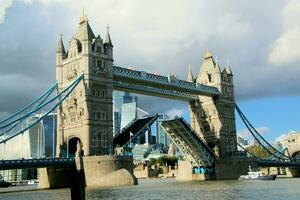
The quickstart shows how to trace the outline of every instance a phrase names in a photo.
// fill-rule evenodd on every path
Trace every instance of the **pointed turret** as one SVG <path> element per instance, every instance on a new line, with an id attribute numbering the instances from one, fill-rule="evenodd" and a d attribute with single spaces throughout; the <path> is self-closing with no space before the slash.
<path id="1" fill-rule="evenodd" d="M 232 71 L 230 66 L 229 65 L 226 69 L 227 74 L 229 75 L 233 75 Z"/>
<path id="2" fill-rule="evenodd" d="M 104 45 L 106 45 L 110 47 L 113 47 L 112 41 L 110 35 L 109 30 L 109 26 L 107 26 L 107 30 L 104 41 Z"/>
<path id="3" fill-rule="evenodd" d="M 210 52 L 212 51 L 207 50 L 205 54 L 204 59 L 208 59 L 213 57 L 212 53 Z"/>
<path id="4" fill-rule="evenodd" d="M 107 26 L 107 30 L 105 38 L 103 44 L 104 44 L 105 52 L 112 60 L 113 58 L 113 46 L 109 31 L 109 26 Z"/>
<path id="5" fill-rule="evenodd" d="M 220 66 L 219 65 L 217 61 L 216 60 L 215 69 L 215 73 L 216 73 L 220 74 L 221 72 Z"/>
<path id="6" fill-rule="evenodd" d="M 75 37 L 81 41 L 88 41 L 86 40 L 92 41 L 93 38 L 95 38 L 95 36 L 88 22 L 87 15 L 86 16 L 83 12 L 83 14 L 80 18 L 79 28 L 78 29 L 75 35 Z"/>
<path id="7" fill-rule="evenodd" d="M 63 55 L 67 55 L 66 54 L 63 42 L 62 38 L 62 34 L 60 34 L 57 48 L 56 53 L 62 53 Z"/>
<path id="8" fill-rule="evenodd" d="M 191 70 L 191 66 L 189 64 L 189 70 L 187 80 L 191 82 L 194 82 L 194 78 L 193 74 Z"/>

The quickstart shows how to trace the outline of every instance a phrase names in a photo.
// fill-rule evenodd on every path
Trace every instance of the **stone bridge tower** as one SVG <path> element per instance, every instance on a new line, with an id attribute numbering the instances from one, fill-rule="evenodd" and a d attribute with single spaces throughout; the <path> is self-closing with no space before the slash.
<path id="1" fill-rule="evenodd" d="M 232 71 L 229 66 L 221 71 L 219 65 L 214 60 L 211 52 L 207 51 L 205 55 L 203 64 L 197 77 L 194 77 L 191 71 L 189 71 L 188 80 L 194 82 L 217 87 L 220 93 L 221 94 L 217 97 L 198 96 L 198 100 L 189 102 L 190 115 L 192 128 L 203 138 L 214 151 L 217 157 L 222 158 L 226 158 L 232 156 L 237 149 L 236 144 L 235 108 L 233 77 Z"/>
<path id="2" fill-rule="evenodd" d="M 56 53 L 56 78 L 58 82 L 58 89 L 59 91 L 66 87 L 81 74 L 84 73 L 84 79 L 58 109 L 57 136 L 57 156 L 74 156 L 76 149 L 76 144 L 79 139 L 82 144 L 84 155 L 99 155 L 108 154 L 113 146 L 113 138 L 112 103 L 113 79 L 112 69 L 113 71 L 113 46 L 108 29 L 104 41 L 99 35 L 95 36 L 90 26 L 86 14 L 80 17 L 80 23 L 75 35 L 71 39 L 68 44 L 68 49 L 66 52 L 61 36 L 60 36 Z"/>

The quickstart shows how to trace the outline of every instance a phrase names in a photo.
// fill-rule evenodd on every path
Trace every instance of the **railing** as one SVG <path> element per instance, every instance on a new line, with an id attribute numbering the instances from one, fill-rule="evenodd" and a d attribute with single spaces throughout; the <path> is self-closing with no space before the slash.
<path id="1" fill-rule="evenodd" d="M 75 159 L 73 158 L 45 158 L 41 159 L 28 159 L 8 160 L 0 160 L 0 170 L 13 169 L 32 168 L 32 167 L 36 168 L 47 167 L 56 167 L 61 166 L 70 167 L 75 166 Z"/>
<path id="2" fill-rule="evenodd" d="M 209 86 L 201 84 L 178 79 L 175 77 L 170 78 L 165 76 L 157 75 L 141 71 L 131 70 L 133 69 L 128 69 L 116 66 L 114 66 L 113 71 L 114 76 L 116 77 L 120 77 L 129 79 L 133 79 L 136 81 L 143 81 L 155 84 L 160 84 L 168 86 L 172 86 L 182 90 L 189 90 L 189 93 L 199 94 L 200 93 L 205 93 L 208 95 L 213 95 L 211 96 L 219 95 L 219 90 L 215 87 Z"/>
<path id="3" fill-rule="evenodd" d="M 120 88 L 134 90 L 135 92 L 142 91 L 142 93 L 152 93 L 161 95 L 166 96 L 179 97 L 177 98 L 184 99 L 193 100 L 197 99 L 197 96 L 190 93 L 181 91 L 168 89 L 157 87 L 152 86 L 148 86 L 144 84 L 140 83 L 130 82 L 118 80 L 114 80 L 114 85 L 117 89 Z"/>

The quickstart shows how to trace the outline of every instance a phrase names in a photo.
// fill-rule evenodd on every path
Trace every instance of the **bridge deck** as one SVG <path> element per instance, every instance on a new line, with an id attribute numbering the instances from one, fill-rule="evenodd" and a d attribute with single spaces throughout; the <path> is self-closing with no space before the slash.
<path id="1" fill-rule="evenodd" d="M 207 145 L 204 140 L 201 139 L 196 133 L 183 118 L 178 118 L 162 122 L 161 126 L 166 132 L 170 137 L 174 143 L 184 155 L 186 159 L 190 161 L 193 166 L 199 166 L 212 167 L 214 164 L 215 156 L 211 149 Z"/>
<path id="2" fill-rule="evenodd" d="M 74 167 L 75 165 L 75 159 L 73 158 L 44 158 L 40 159 L 29 159 L 9 160 L 0 160 L 0 170 L 15 169 L 35 168 L 52 167 Z"/>
<path id="3" fill-rule="evenodd" d="M 114 146 L 119 145 L 119 146 L 123 146 L 129 143 L 130 137 L 130 131 L 133 135 L 131 139 L 133 140 L 138 137 L 158 118 L 158 115 L 155 115 L 155 116 L 138 119 L 134 121 L 127 126 L 118 134 L 114 137 Z"/>
<path id="4" fill-rule="evenodd" d="M 263 160 L 259 160 L 257 161 L 258 165 L 258 166 L 265 167 L 281 167 L 296 168 L 300 168 L 300 163 L 295 162 L 291 162 L 275 161 Z"/>

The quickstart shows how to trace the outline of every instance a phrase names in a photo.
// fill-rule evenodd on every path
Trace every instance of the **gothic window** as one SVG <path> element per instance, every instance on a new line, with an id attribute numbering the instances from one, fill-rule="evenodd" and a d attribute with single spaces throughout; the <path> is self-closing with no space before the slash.
<path id="1" fill-rule="evenodd" d="M 76 116 L 75 112 L 70 112 L 70 121 L 72 122 L 76 120 Z"/>
<path id="2" fill-rule="evenodd" d="M 80 116 L 83 116 L 84 114 L 84 109 L 82 108 L 80 108 L 79 113 Z"/>
<path id="3" fill-rule="evenodd" d="M 98 58 L 96 62 L 98 63 L 96 63 L 97 67 L 101 69 L 102 67 L 102 60 L 98 60 Z"/>
<path id="4" fill-rule="evenodd" d="M 211 74 L 208 74 L 208 81 L 211 82 L 212 82 L 212 79 Z"/>
<path id="5" fill-rule="evenodd" d="M 95 89 L 92 90 L 92 95 L 95 96 Z"/>
<path id="6" fill-rule="evenodd" d="M 96 47 L 96 52 L 101 53 L 101 47 L 99 46 Z"/>
<path id="7" fill-rule="evenodd" d="M 100 120 L 106 120 L 106 112 L 104 111 L 99 112 L 101 113 L 100 115 L 100 117 L 101 115 Z"/>

